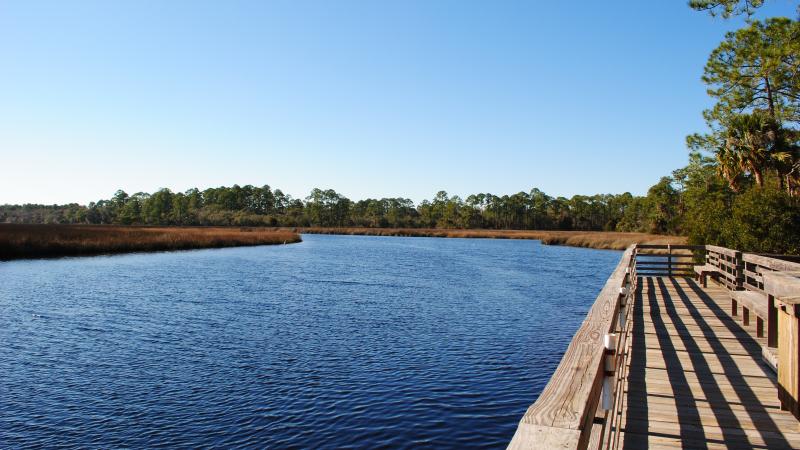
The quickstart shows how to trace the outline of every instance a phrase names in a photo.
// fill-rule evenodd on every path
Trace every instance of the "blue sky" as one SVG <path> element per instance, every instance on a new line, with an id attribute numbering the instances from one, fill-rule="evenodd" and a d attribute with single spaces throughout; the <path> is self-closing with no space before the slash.
<path id="1" fill-rule="evenodd" d="M 707 56 L 729 30 L 741 27 L 741 20 L 721 20 L 689 9 L 684 1 L 461 2 L 436 1 L 207 2 L 71 2 L 0 2 L 0 150 L 3 163 L 0 203 L 83 203 L 111 196 L 116 189 L 151 192 L 163 186 L 177 191 L 235 184 L 270 185 L 301 199 L 314 187 L 332 188 L 352 199 L 403 196 L 419 201 L 441 190 L 463 196 L 478 192 L 509 194 L 537 187 L 552 195 L 632 192 L 638 194 L 686 162 L 685 135 L 705 129 L 700 112 L 711 103 L 699 78 Z M 759 15 L 796 17 L 794 1 L 774 0 Z"/>

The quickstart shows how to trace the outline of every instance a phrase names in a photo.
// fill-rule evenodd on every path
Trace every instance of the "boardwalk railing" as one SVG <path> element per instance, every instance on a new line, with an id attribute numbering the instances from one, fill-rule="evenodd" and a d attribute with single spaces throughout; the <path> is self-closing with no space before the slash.
<path id="1" fill-rule="evenodd" d="M 685 276 L 693 274 L 693 266 L 696 265 L 697 252 L 701 252 L 705 250 L 705 246 L 675 245 L 647 245 L 641 244 L 635 246 L 636 269 L 640 276 Z"/>
<path id="2" fill-rule="evenodd" d="M 626 349 L 629 327 L 628 313 L 631 297 L 635 291 L 635 246 L 631 246 L 624 253 L 621 260 L 608 280 L 573 338 L 560 363 L 538 400 L 526 412 L 509 446 L 512 449 L 557 448 L 571 449 L 586 448 L 597 448 L 600 443 L 616 439 L 610 433 L 614 428 L 608 425 L 609 420 L 618 416 L 612 413 L 619 405 L 621 389 L 619 383 L 625 376 L 614 376 L 625 368 L 625 353 L 616 353 L 615 349 Z"/>
<path id="3" fill-rule="evenodd" d="M 631 323 L 629 312 L 640 276 L 710 276 L 731 291 L 732 315 L 737 316 L 741 306 L 743 323 L 747 326 L 751 312 L 757 316 L 759 338 L 766 322 L 767 346 L 776 349 L 765 348 L 765 358 L 774 355 L 773 367 L 778 364 L 778 395 L 784 407 L 800 418 L 800 294 L 793 283 L 775 274 L 800 278 L 800 263 L 747 253 L 716 246 L 662 245 L 633 245 L 627 249 L 570 343 L 559 365 L 536 402 L 525 413 L 509 445 L 508 449 L 614 449 L 619 447 L 619 417 L 623 402 L 625 373 L 628 354 Z M 775 291 L 785 296 L 776 298 Z"/>
<path id="4" fill-rule="evenodd" d="M 743 279 L 742 271 L 743 267 L 742 253 L 738 251 L 722 247 L 706 245 L 706 265 L 715 266 L 718 270 L 718 281 L 731 290 L 741 290 Z"/>

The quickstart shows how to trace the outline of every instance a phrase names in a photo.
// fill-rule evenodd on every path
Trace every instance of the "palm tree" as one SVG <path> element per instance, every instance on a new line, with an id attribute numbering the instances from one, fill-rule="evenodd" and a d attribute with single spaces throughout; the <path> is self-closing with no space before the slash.
<path id="1" fill-rule="evenodd" d="M 751 114 L 741 114 L 731 117 L 728 122 L 725 137 L 726 151 L 736 156 L 730 158 L 737 160 L 740 165 L 741 170 L 752 174 L 758 186 L 763 187 L 765 171 L 772 166 L 774 159 L 772 152 L 776 136 L 776 130 L 781 126 L 766 114 L 757 111 Z"/>
<path id="2" fill-rule="evenodd" d="M 716 156 L 717 164 L 716 168 L 719 175 L 727 181 L 732 191 L 739 194 L 740 188 L 739 183 L 740 177 L 743 173 L 741 159 L 739 153 L 731 149 L 727 146 L 720 146 L 716 152 Z"/>
<path id="3" fill-rule="evenodd" d="M 800 195 L 800 131 L 783 127 L 780 123 L 763 111 L 757 110 L 750 114 L 742 114 L 731 117 L 726 124 L 723 144 L 717 147 L 718 172 L 734 187 L 736 178 L 746 172 L 753 176 L 757 185 L 763 187 L 765 173 L 772 171 L 776 174 L 780 189 L 785 190 L 791 196 Z"/>
<path id="4" fill-rule="evenodd" d="M 798 187 L 800 187 L 800 131 L 781 127 L 776 130 L 775 139 L 772 154 L 773 166 L 778 177 L 781 190 L 785 189 L 790 196 L 794 196 L 798 194 Z"/>

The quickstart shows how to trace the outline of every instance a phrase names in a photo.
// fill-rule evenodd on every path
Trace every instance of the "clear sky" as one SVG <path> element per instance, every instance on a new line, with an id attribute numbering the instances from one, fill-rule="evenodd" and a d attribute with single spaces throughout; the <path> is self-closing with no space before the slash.
<path id="1" fill-rule="evenodd" d="M 684 135 L 705 129 L 700 111 L 711 103 L 699 78 L 708 55 L 727 31 L 741 26 L 741 19 L 724 21 L 689 9 L 683 0 L 500 2 L 439 1 L 199 2 L 159 1 L 25 2 L 0 1 L 0 203 L 83 203 L 109 197 L 119 188 L 131 193 L 167 187 L 175 191 L 235 184 L 271 185 L 303 199 L 313 187 L 332 188 L 352 199 L 403 196 L 418 202 L 440 190 L 463 196 L 478 192 L 509 194 L 537 187 L 552 195 L 632 192 L 637 195 L 687 161 Z M 796 16 L 794 1 L 774 0 L 759 15 Z"/>

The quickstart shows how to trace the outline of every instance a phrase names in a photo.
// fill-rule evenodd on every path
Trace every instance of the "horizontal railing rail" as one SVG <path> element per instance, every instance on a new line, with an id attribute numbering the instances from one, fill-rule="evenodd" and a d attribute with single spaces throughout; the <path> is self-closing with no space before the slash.
<path id="1" fill-rule="evenodd" d="M 693 268 L 699 255 L 704 252 L 705 246 L 686 245 L 640 244 L 636 246 L 635 255 L 637 271 L 643 276 L 690 276 L 693 272 Z"/>
<path id="2" fill-rule="evenodd" d="M 742 253 L 738 251 L 722 247 L 710 245 L 706 245 L 706 264 L 714 267 L 718 270 L 715 276 L 716 280 L 731 290 L 741 290 L 744 279 L 742 270 L 743 268 Z"/>

